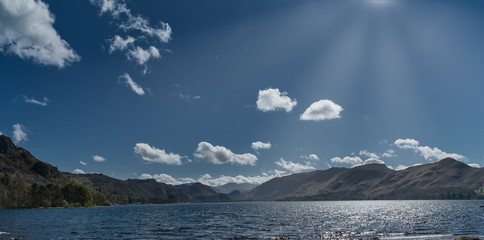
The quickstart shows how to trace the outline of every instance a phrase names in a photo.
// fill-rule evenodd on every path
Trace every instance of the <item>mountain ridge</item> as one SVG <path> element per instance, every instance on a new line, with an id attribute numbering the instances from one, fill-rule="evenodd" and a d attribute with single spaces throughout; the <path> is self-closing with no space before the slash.
<path id="1" fill-rule="evenodd" d="M 363 165 L 352 168 L 332 168 L 325 170 L 320 170 L 304 173 L 300 173 L 272 179 L 248 192 L 245 199 L 254 200 L 308 200 L 383 199 L 451 199 L 455 198 L 464 199 L 479 198 L 475 191 L 484 188 L 484 169 L 471 167 L 452 158 L 446 158 L 437 162 L 410 167 L 404 170 L 397 171 L 390 169 L 382 164 L 373 164 Z"/>
<path id="2" fill-rule="evenodd" d="M 0 208 L 21 208 L 54 207 L 83 206 L 142 203 L 165 203 L 188 202 L 207 202 L 228 201 L 233 200 L 226 194 L 217 192 L 209 186 L 198 183 L 174 186 L 158 182 L 152 179 L 131 179 L 123 180 L 112 178 L 102 174 L 81 174 L 63 173 L 50 164 L 39 160 L 26 150 L 15 145 L 11 139 L 4 135 L 0 135 Z"/>
<path id="3" fill-rule="evenodd" d="M 0 135 L 0 197 L 0 208 L 13 208 L 96 205 L 147 203 L 206 202 L 229 201 L 245 201 L 304 200 L 420 199 L 467 199 L 484 198 L 484 168 L 475 168 L 451 158 L 445 158 L 440 161 L 411 167 L 399 171 L 393 170 L 382 164 L 370 164 L 349 168 L 335 167 L 328 169 L 301 173 L 275 178 L 255 187 L 251 185 L 229 184 L 222 190 L 198 183 L 171 185 L 158 182 L 152 179 L 132 179 L 122 180 L 95 173 L 81 174 L 63 173 L 49 163 L 40 161 L 26 150 L 15 145 L 12 140 L 4 135 Z M 248 191 L 241 188 L 251 188 Z"/>

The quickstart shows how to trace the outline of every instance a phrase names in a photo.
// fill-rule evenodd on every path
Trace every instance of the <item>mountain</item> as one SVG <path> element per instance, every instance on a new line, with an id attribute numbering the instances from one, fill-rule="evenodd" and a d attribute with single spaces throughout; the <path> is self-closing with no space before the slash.
<path id="1" fill-rule="evenodd" d="M 93 190 L 80 185 L 71 184 L 57 168 L 48 163 L 39 160 L 26 150 L 15 145 L 11 139 L 4 135 L 0 135 L 0 208 L 26 208 L 49 207 L 84 206 L 100 205 L 104 205 L 105 201 L 104 197 Z"/>
<path id="2" fill-rule="evenodd" d="M 205 202 L 226 201 L 232 200 L 229 195 L 217 192 L 209 186 L 197 183 L 174 186 L 157 182 L 151 179 L 147 180 L 132 179 L 124 180 L 115 179 L 101 174 L 79 174 L 63 173 L 50 164 L 39 160 L 26 150 L 15 145 L 11 139 L 4 135 L 0 135 L 0 208 L 21 208 L 86 206 L 118 204 L 145 203 Z"/>
<path id="3" fill-rule="evenodd" d="M 15 145 L 10 138 L 0 135 L 0 208 L 70 207 L 118 204 L 149 203 L 206 202 L 241 200 L 346 200 L 369 199 L 467 199 L 484 198 L 484 168 L 474 168 L 448 157 L 438 162 L 411 167 L 400 171 L 396 171 L 379 164 L 364 165 L 352 168 L 333 168 L 275 178 L 255 187 L 249 184 L 228 184 L 221 186 L 216 190 L 200 183 L 173 185 L 164 184 L 151 179 L 144 180 L 136 179 L 120 180 L 100 174 L 79 174 L 63 173 L 50 164 L 39 160 L 26 150 Z"/>
<path id="4" fill-rule="evenodd" d="M 47 183 L 60 182 L 63 180 L 61 172 L 55 167 L 45 162 L 43 162 L 34 157 L 31 153 L 24 149 L 15 145 L 11 139 L 4 135 L 0 135 L 0 173 L 8 173 L 13 180 L 19 180 L 21 179 L 28 183 L 36 183 L 34 182 Z"/>
<path id="5" fill-rule="evenodd" d="M 197 182 L 198 183 L 192 183 L 180 185 L 179 185 L 175 187 L 180 187 L 186 191 L 191 198 L 197 201 L 202 202 L 226 201 L 230 201 L 231 199 L 228 195 L 223 193 L 219 193 L 216 191 L 211 187 L 202 184 Z"/>
<path id="6" fill-rule="evenodd" d="M 259 186 L 257 184 L 245 183 L 228 183 L 223 185 L 214 187 L 216 190 L 222 193 L 229 193 L 235 191 L 246 192 L 252 189 L 257 186 Z"/>
<path id="7" fill-rule="evenodd" d="M 200 183 L 196 183 L 180 185 L 170 185 L 158 182 L 152 179 L 148 179 L 144 180 L 136 179 L 121 180 L 109 177 L 102 174 L 82 174 L 62 173 L 69 179 L 74 182 L 89 186 L 104 194 L 109 201 L 116 204 L 149 203 L 165 203 L 188 202 L 203 202 L 230 201 L 228 195 L 219 193 L 215 191 L 210 187 Z"/>
<path id="8" fill-rule="evenodd" d="M 476 190 L 484 189 L 484 168 L 473 168 L 463 163 L 450 158 L 446 158 L 438 162 L 411 167 L 400 171 L 394 171 L 381 164 L 374 164 L 364 165 L 352 168 L 333 168 L 326 170 L 319 170 L 307 173 L 301 173 L 272 179 L 248 192 L 244 199 L 257 200 L 332 200 L 355 199 L 469 199 L 481 197 L 476 194 Z"/>

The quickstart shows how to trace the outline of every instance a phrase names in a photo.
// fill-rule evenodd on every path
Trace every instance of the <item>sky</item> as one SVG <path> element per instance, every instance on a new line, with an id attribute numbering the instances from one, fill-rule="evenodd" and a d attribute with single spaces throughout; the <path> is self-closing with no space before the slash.
<path id="1" fill-rule="evenodd" d="M 237 1 L 215 0 L 147 0 L 143 1 L 117 0 L 0 0 L 0 133 L 8 136 L 39 159 L 58 167 L 61 171 L 79 173 L 100 173 L 120 179 L 138 178 L 176 184 L 199 181 L 212 186 L 233 182 L 259 184 L 274 177 L 334 167 L 353 167 L 371 163 L 384 164 L 396 170 L 452 157 L 473 167 L 484 166 L 484 107 L 484 67 L 484 1 L 434 0 L 251 0 Z"/>

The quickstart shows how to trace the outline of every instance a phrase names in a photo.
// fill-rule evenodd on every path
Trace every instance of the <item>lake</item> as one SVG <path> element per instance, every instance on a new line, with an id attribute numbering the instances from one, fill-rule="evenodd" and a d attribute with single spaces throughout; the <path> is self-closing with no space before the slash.
<path id="1" fill-rule="evenodd" d="M 436 201 L 432 200 L 416 201 L 331 201 L 309 202 L 254 202 L 142 205 L 65 209 L 44 209 L 0 210 L 0 239 L 181 239 L 279 239 L 352 239 L 377 237 L 381 239 L 455 239 L 460 236 L 471 236 L 484 238 L 484 208 L 480 207 L 484 201 L 454 201 L 448 200 Z"/>

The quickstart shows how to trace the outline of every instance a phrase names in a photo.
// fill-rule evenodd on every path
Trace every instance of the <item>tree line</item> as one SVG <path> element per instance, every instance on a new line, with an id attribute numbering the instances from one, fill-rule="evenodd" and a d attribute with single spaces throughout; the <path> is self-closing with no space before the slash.
<path id="1" fill-rule="evenodd" d="M 39 208 L 62 207 L 79 207 L 102 206 L 111 205 L 109 201 L 108 202 L 103 194 L 87 186 L 79 184 L 68 182 L 64 184 L 46 184 L 46 185 L 35 183 L 30 184 L 23 180 L 14 178 L 11 174 L 7 173 L 0 174 L 0 209 L 21 208 Z"/>

